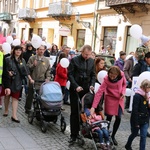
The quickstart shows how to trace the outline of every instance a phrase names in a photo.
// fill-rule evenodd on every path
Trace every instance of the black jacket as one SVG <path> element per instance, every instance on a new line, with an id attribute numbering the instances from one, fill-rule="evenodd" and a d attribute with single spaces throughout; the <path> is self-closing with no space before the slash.
<path id="1" fill-rule="evenodd" d="M 145 61 L 143 60 L 139 60 L 141 61 L 137 61 L 139 62 L 134 66 L 133 71 L 132 77 L 137 76 L 139 76 L 142 72 L 147 71 L 147 65 Z"/>
<path id="2" fill-rule="evenodd" d="M 23 59 L 19 62 L 16 61 L 16 62 L 15 64 L 15 62 L 14 58 L 8 57 L 5 60 L 5 67 L 3 69 L 3 73 L 2 84 L 4 88 L 10 88 L 12 92 L 16 92 L 20 91 L 22 87 L 22 83 L 26 76 L 29 75 L 29 71 L 27 67 L 26 68 L 26 63 L 24 59 Z M 10 76 L 9 75 L 8 71 L 12 71 L 14 75 L 12 77 Z M 18 65 L 18 68 L 17 68 L 16 64 L 17 62 Z M 19 71 L 18 69 L 19 68 Z"/>
<path id="3" fill-rule="evenodd" d="M 136 93 L 133 98 L 132 112 L 131 115 L 131 123 L 132 127 L 136 127 L 135 126 L 147 123 L 149 123 L 149 112 L 148 112 L 149 110 L 148 105 L 148 101 L 146 101 L 146 99 L 141 95 L 137 93 Z"/>
<path id="4" fill-rule="evenodd" d="M 34 55 L 35 55 L 35 51 L 33 50 L 27 50 L 27 51 L 23 53 L 23 57 L 26 62 L 27 63 L 30 57 Z"/>
<path id="5" fill-rule="evenodd" d="M 96 77 L 95 76 L 94 64 L 94 60 L 91 58 L 90 58 L 87 60 L 86 60 L 81 56 L 83 55 L 78 55 L 80 56 L 77 56 L 71 59 L 71 60 L 68 70 L 68 77 L 70 81 L 71 85 L 71 87 L 73 87 L 75 89 L 79 86 L 83 87 L 83 89 L 86 89 L 90 87 L 90 86 L 94 86 L 95 84 Z"/>

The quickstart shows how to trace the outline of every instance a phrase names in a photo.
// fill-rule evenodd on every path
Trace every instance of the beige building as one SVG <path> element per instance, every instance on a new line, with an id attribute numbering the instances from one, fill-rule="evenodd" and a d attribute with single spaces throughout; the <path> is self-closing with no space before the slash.
<path id="1" fill-rule="evenodd" d="M 127 54 L 132 51 L 135 51 L 136 47 L 140 45 L 140 40 L 135 39 L 129 35 L 129 30 L 132 24 L 138 24 L 143 28 L 143 35 L 150 36 L 150 32 L 149 28 L 150 24 L 150 0 L 96 0 L 98 1 L 92 0 L 32 0 L 0 0 L 0 25 L 2 29 L 4 36 L 6 36 L 16 31 L 18 38 L 25 41 L 30 40 L 34 33 L 42 37 L 45 36 L 48 43 L 56 43 L 60 48 L 61 45 L 66 44 L 73 48 L 73 47 L 79 49 L 84 44 L 90 44 L 97 53 L 101 51 L 101 47 L 104 46 L 104 50 L 108 50 L 107 49 L 108 44 L 117 58 L 120 50 L 127 51 Z"/>
<path id="2" fill-rule="evenodd" d="M 18 0 L 0 0 L 0 25 L 2 29 L 2 32 L 3 36 L 7 37 L 6 36 L 11 34 L 13 33 L 17 33 L 18 32 L 17 29 L 18 29 L 17 26 L 18 28 L 17 16 L 18 4 Z"/>
<path id="3" fill-rule="evenodd" d="M 31 39 L 32 35 L 36 34 L 42 37 L 46 37 L 46 41 L 50 43 L 54 43 L 58 45 L 59 47 L 64 44 L 66 44 L 72 48 L 76 48 L 78 49 L 84 44 L 88 44 L 92 45 L 93 41 L 94 23 L 95 0 L 71 0 L 63 1 L 55 0 L 57 1 L 51 0 L 24 0 L 22 1 L 20 0 L 19 5 L 20 6 L 18 15 L 19 19 L 19 35 L 21 39 L 26 41 Z"/>
<path id="4" fill-rule="evenodd" d="M 122 50 L 127 52 L 128 55 L 130 51 L 135 51 L 136 47 L 139 46 L 139 45 L 141 41 L 134 38 L 130 36 L 129 31 L 131 25 L 136 24 L 137 24 L 141 26 L 143 30 L 143 34 L 147 36 L 150 36 L 150 29 L 149 31 L 150 23 L 150 1 L 148 0 L 98 0 L 97 3 L 97 28 L 95 29 L 97 36 L 94 40 L 95 44 L 94 48 L 97 52 L 101 47 L 103 44 L 105 48 L 109 45 L 111 46 L 117 58 L 120 50 L 121 51 Z"/>

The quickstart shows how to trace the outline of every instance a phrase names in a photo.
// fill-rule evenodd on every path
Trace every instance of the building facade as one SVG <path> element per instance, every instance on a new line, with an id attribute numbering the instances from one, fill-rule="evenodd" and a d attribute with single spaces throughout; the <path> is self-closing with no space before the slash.
<path id="1" fill-rule="evenodd" d="M 103 45 L 107 50 L 107 46 L 110 45 L 112 49 L 116 56 L 117 58 L 119 55 L 119 51 L 126 51 L 127 54 L 132 51 L 135 51 L 137 46 L 139 46 L 141 41 L 134 38 L 130 36 L 129 30 L 130 28 L 133 24 L 137 24 L 141 26 L 143 30 L 143 34 L 147 36 L 150 36 L 150 32 L 149 28 L 150 24 L 150 1 L 148 0 L 98 0 L 96 10 L 97 8 L 97 26 L 95 30 L 96 34 L 94 42 L 95 42 L 95 48 L 94 46 L 95 51 L 98 51 Z"/>
<path id="2" fill-rule="evenodd" d="M 34 33 L 42 37 L 46 37 L 46 41 L 50 43 L 54 43 L 60 47 L 61 45 L 66 44 L 72 48 L 80 49 L 83 44 L 88 44 L 92 45 L 93 41 L 94 23 L 94 22 L 95 0 L 73 0 L 63 1 L 55 0 L 57 1 L 51 0 L 23 0 L 25 1 L 20 1 L 19 6 L 20 6 L 19 15 L 19 36 L 21 39 L 26 41 L 31 39 Z M 32 13 L 30 12 L 35 12 L 36 15 L 31 15 Z"/>
<path id="3" fill-rule="evenodd" d="M 18 24 L 17 19 L 18 21 L 17 16 L 18 4 L 18 0 L 0 0 L 0 25 L 2 30 L 1 32 L 5 38 L 8 34 L 9 35 L 13 33 L 17 33 L 18 32 L 17 30 Z"/>

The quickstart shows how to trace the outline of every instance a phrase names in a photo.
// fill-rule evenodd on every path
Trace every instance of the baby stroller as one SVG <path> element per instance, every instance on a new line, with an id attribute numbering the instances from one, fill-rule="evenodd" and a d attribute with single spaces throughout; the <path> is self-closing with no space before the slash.
<path id="1" fill-rule="evenodd" d="M 52 122 L 56 123 L 57 121 L 58 116 L 61 115 L 60 122 L 60 127 L 62 132 L 64 132 L 66 128 L 66 123 L 64 118 L 61 112 L 62 102 L 63 95 L 62 94 L 61 88 L 59 84 L 59 83 L 52 81 L 50 82 L 45 82 L 41 85 L 39 94 L 37 93 L 35 88 L 33 84 L 33 88 L 34 92 L 33 97 L 33 111 L 30 112 L 28 116 L 28 121 L 31 125 L 33 122 L 34 118 L 36 118 L 39 122 L 40 120 L 41 125 L 41 129 L 44 134 L 47 130 L 47 122 Z"/>
<path id="2" fill-rule="evenodd" d="M 86 112 L 84 111 L 91 108 L 94 97 L 94 94 L 93 94 L 89 92 L 90 93 L 85 94 L 82 99 L 81 102 L 81 112 L 80 116 L 81 120 L 81 127 L 80 131 L 82 136 L 85 138 L 91 139 L 93 142 L 93 146 L 94 144 L 95 150 L 97 150 L 99 146 L 100 149 L 107 150 L 116 150 L 116 148 L 115 148 L 110 135 L 110 131 L 107 128 L 107 127 L 110 123 L 109 121 L 105 120 L 104 121 L 104 117 L 102 113 L 103 112 L 99 112 L 98 107 L 95 111 L 96 115 L 101 116 L 102 120 L 91 122 L 89 122 L 89 119 Z M 93 129 L 98 128 L 103 128 L 103 127 L 107 129 L 108 135 L 110 137 L 108 137 L 110 144 L 106 146 L 102 147 L 101 146 L 99 143 L 99 138 L 98 133 Z M 83 140 L 79 140 L 82 141 L 81 144 L 84 144 Z M 104 137 L 104 141 L 106 142 L 106 140 Z"/>

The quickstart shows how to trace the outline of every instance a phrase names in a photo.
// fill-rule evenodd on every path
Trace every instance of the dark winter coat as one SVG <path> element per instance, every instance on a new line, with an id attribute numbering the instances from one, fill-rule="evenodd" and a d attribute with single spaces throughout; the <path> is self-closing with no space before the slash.
<path id="1" fill-rule="evenodd" d="M 5 77 L 3 74 L 3 83 L 2 83 L 5 89 L 6 88 L 10 88 L 12 92 L 17 92 L 21 90 L 23 82 L 21 81 L 24 81 L 26 76 L 29 75 L 29 72 L 26 66 L 26 63 L 24 59 L 20 60 L 19 62 L 14 59 L 16 58 L 8 57 L 5 60 L 5 64 L 4 71 Z M 8 70 L 9 71 L 13 72 L 13 76 L 11 76 L 13 77 L 9 76 Z M 17 67 L 18 64 L 18 69 Z"/>
<path id="2" fill-rule="evenodd" d="M 69 80 L 71 83 L 71 87 L 75 89 L 79 86 L 80 86 L 84 89 L 88 89 L 90 86 L 94 86 L 95 84 L 96 77 L 95 76 L 94 64 L 94 60 L 91 58 L 90 58 L 87 60 L 86 60 L 81 56 L 83 55 L 78 55 L 80 56 L 77 56 L 71 59 L 71 60 L 68 70 L 68 76 Z"/>
<path id="3" fill-rule="evenodd" d="M 133 98 L 132 112 L 131 115 L 131 126 L 135 127 L 135 126 L 143 124 L 149 123 L 149 118 L 148 105 L 148 101 L 146 101 L 145 97 L 144 97 L 138 93 L 136 93 Z"/>

